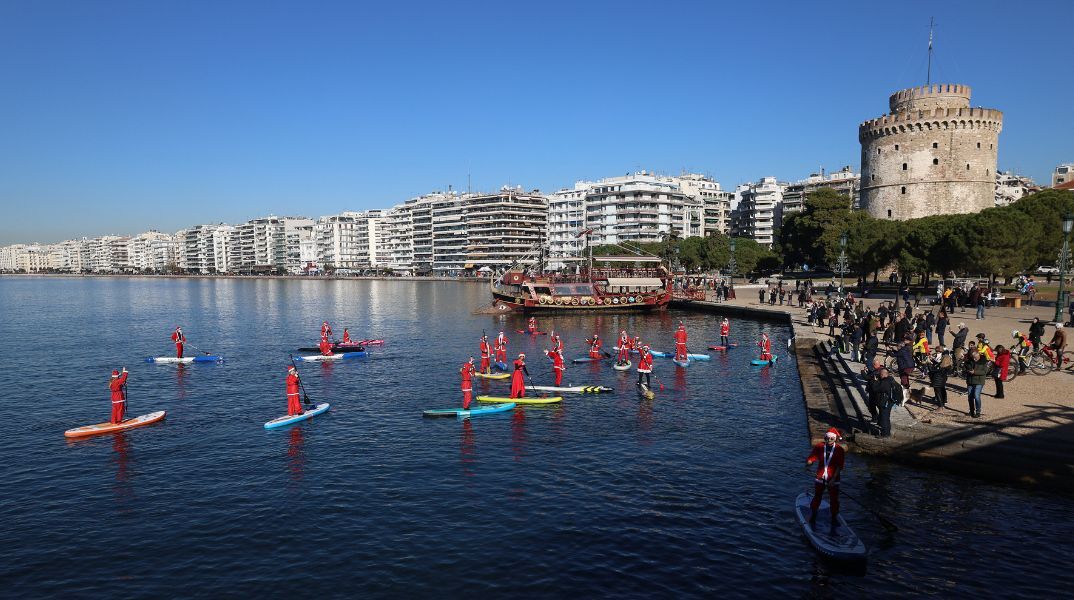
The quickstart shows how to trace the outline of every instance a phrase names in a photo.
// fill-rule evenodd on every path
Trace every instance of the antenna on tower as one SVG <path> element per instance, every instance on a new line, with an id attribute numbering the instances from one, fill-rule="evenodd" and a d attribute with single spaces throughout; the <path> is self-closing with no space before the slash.
<path id="1" fill-rule="evenodd" d="M 928 47 L 928 56 L 927 79 L 926 84 L 927 86 L 931 84 L 931 64 L 933 49 L 933 39 L 934 21 L 934 17 L 930 17 L 930 29 Z"/>

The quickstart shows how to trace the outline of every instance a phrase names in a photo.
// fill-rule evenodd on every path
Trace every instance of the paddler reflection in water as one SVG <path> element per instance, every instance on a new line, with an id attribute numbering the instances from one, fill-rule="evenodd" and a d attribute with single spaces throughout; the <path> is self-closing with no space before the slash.
<path id="1" fill-rule="evenodd" d="M 117 370 L 112 371 L 109 385 L 111 392 L 111 404 L 112 408 L 111 417 L 111 423 L 118 424 L 122 422 L 124 416 L 126 404 L 126 384 L 128 376 L 128 372 L 125 366 L 122 370 L 122 374 Z"/>
<path id="2" fill-rule="evenodd" d="M 523 398 L 525 394 L 525 382 L 524 375 L 529 376 L 525 361 L 525 353 L 520 353 L 515 361 L 513 361 L 514 369 L 511 381 L 511 398 Z"/>
<path id="3" fill-rule="evenodd" d="M 291 416 L 303 414 L 300 398 L 300 389 L 299 376 L 297 370 L 294 365 L 288 365 L 288 373 L 286 381 L 286 391 L 288 407 L 288 415 Z"/>
<path id="4" fill-rule="evenodd" d="M 468 362 L 463 364 L 460 369 L 461 379 L 461 389 L 463 396 L 462 409 L 468 410 L 472 400 L 472 377 L 476 370 L 474 364 L 474 359 L 471 355 Z"/>
<path id="5" fill-rule="evenodd" d="M 816 469 L 814 495 L 810 505 L 811 509 L 810 525 L 815 528 L 817 514 L 825 488 L 827 488 L 829 496 L 831 523 L 832 532 L 835 533 L 839 508 L 839 487 L 841 475 L 845 459 L 845 450 L 837 444 L 840 434 L 838 430 L 833 427 L 826 432 L 824 442 L 815 444 L 806 462 L 807 469 L 812 463 L 817 463 Z"/>

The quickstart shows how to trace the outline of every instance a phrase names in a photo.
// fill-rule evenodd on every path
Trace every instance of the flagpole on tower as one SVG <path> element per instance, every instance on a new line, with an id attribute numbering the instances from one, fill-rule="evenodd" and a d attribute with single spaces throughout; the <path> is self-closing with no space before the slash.
<path id="1" fill-rule="evenodd" d="M 934 17 L 930 17 L 930 30 L 928 48 L 927 85 L 931 85 L 931 63 L 933 48 L 933 37 L 934 21 Z"/>

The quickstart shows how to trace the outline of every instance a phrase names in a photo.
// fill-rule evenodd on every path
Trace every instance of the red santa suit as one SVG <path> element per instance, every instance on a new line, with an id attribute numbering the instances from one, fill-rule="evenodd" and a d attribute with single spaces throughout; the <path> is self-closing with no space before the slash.
<path id="1" fill-rule="evenodd" d="M 518 359 L 513 361 L 514 369 L 511 380 L 511 389 L 510 398 L 521 398 L 525 397 L 525 382 L 524 375 L 528 377 L 528 371 L 525 364 L 524 355 L 520 354 Z"/>
<path id="2" fill-rule="evenodd" d="M 547 356 L 551 359 L 553 363 L 554 385 L 558 386 L 562 385 L 562 376 L 565 369 L 563 356 L 561 352 L 554 349 L 552 350 L 546 351 Z"/>
<path id="3" fill-rule="evenodd" d="M 176 346 L 176 357 L 182 359 L 184 354 L 184 345 L 186 341 L 185 336 L 179 327 L 178 326 L 170 337 Z"/>
<path id="4" fill-rule="evenodd" d="M 771 352 L 771 341 L 766 334 L 762 334 L 762 339 L 758 343 L 758 345 L 761 349 L 760 360 L 765 361 L 770 361 L 772 357 Z"/>
<path id="5" fill-rule="evenodd" d="M 480 369 L 482 373 L 491 373 L 491 368 L 490 364 L 492 353 L 492 348 L 487 339 L 488 338 L 483 337 L 479 344 L 479 350 L 481 362 Z"/>
<path id="6" fill-rule="evenodd" d="M 121 423 L 124 418 L 126 403 L 126 397 L 125 386 L 128 378 L 128 374 L 125 370 L 122 374 L 114 370 L 109 385 L 111 392 L 111 423 L 116 424 Z"/>
<path id="7" fill-rule="evenodd" d="M 538 329 L 537 323 L 535 317 L 530 317 L 528 321 L 528 331 L 532 334 L 537 333 Z"/>
<path id="8" fill-rule="evenodd" d="M 835 442 L 838 440 L 829 437 L 825 442 L 819 443 L 814 446 L 807 460 L 807 466 L 816 463 L 817 467 L 815 478 L 815 485 L 814 496 L 811 502 L 812 515 L 811 522 L 815 519 L 816 512 L 820 505 L 824 489 L 828 488 L 832 526 L 835 525 L 839 509 L 839 499 L 838 488 L 845 459 L 845 450 Z M 837 437 L 838 433 L 834 428 L 829 430 L 829 433 L 834 432 Z"/>
<path id="9" fill-rule="evenodd" d="M 333 354 L 332 349 L 332 344 L 326 338 L 322 338 L 319 347 L 321 354 L 325 356 L 329 356 Z"/>
<path id="10" fill-rule="evenodd" d="M 327 321 L 322 323 L 321 336 L 322 340 L 328 340 L 332 335 L 332 330 Z"/>
<path id="11" fill-rule="evenodd" d="M 353 343 L 352 342 L 348 328 L 345 328 L 343 333 L 342 342 L 342 343 L 347 344 Z"/>
<path id="12" fill-rule="evenodd" d="M 729 336 L 730 330 L 729 321 L 725 320 L 720 324 L 720 329 L 721 345 L 726 347 L 729 342 Z"/>
<path id="13" fill-rule="evenodd" d="M 598 336 L 595 334 L 591 340 L 586 340 L 590 343 L 589 357 L 594 359 L 598 359 L 602 358 L 601 347 L 601 342 Z"/>
<path id="14" fill-rule="evenodd" d="M 646 385 L 651 385 L 650 375 L 652 371 L 653 363 L 653 357 L 648 348 L 642 347 L 640 351 L 639 360 L 637 369 L 638 375 L 638 385 L 641 385 L 643 378 L 644 378 Z"/>
<path id="15" fill-rule="evenodd" d="M 472 359 L 460 368 L 461 380 L 461 384 L 460 388 L 463 395 L 463 399 L 462 408 L 468 410 L 472 401 L 472 379 L 475 369 Z"/>
<path id="16" fill-rule="evenodd" d="M 675 356 L 677 360 L 685 360 L 687 357 L 687 349 L 686 345 L 687 339 L 687 334 L 684 325 L 680 324 L 678 330 L 674 333 L 675 345 Z"/>
<path id="17" fill-rule="evenodd" d="M 495 360 L 498 362 L 506 362 L 506 349 L 508 342 L 507 338 L 504 336 L 503 332 L 500 332 L 496 339 L 494 346 L 495 352 Z"/>
<path id="18" fill-rule="evenodd" d="M 299 377 L 296 369 L 292 365 L 288 369 L 288 375 L 286 379 L 286 392 L 288 411 L 288 416 L 299 415 L 303 413 L 300 398 L 300 388 Z"/>
<path id="19" fill-rule="evenodd" d="M 563 350 L 563 344 L 560 335 L 552 335 L 553 348 L 552 349 L 562 354 Z"/>

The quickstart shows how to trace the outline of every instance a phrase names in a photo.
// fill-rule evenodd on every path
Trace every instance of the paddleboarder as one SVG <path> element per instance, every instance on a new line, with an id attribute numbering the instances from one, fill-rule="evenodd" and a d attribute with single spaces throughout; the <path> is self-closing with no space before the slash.
<path id="1" fill-rule="evenodd" d="M 500 331 L 497 337 L 494 345 L 496 362 L 506 362 L 506 348 L 508 344 L 508 341 L 503 331 Z"/>
<path id="2" fill-rule="evenodd" d="M 684 325 L 682 321 L 679 321 L 679 325 L 674 335 L 675 343 L 675 360 L 684 361 L 687 359 L 687 333 Z"/>
<path id="3" fill-rule="evenodd" d="M 330 356 L 333 354 L 332 349 L 332 343 L 328 341 L 327 336 L 320 341 L 319 346 L 320 353 L 324 356 Z"/>
<path id="4" fill-rule="evenodd" d="M 530 334 L 537 334 L 538 330 L 537 322 L 535 317 L 529 317 L 528 322 L 527 329 Z"/>
<path id="5" fill-rule="evenodd" d="M 471 355 L 468 362 L 463 364 L 460 369 L 461 379 L 461 389 L 463 396 L 462 409 L 468 410 L 472 400 L 472 377 L 475 372 L 474 359 Z"/>
<path id="6" fill-rule="evenodd" d="M 286 380 L 286 392 L 288 412 L 288 416 L 300 415 L 304 413 L 301 405 L 300 394 L 300 385 L 298 372 L 296 367 L 293 364 L 288 366 L 288 374 Z"/>
<path id="7" fill-rule="evenodd" d="M 111 392 L 111 404 L 112 408 L 111 417 L 111 423 L 118 424 L 123 421 L 126 405 L 126 385 L 128 377 L 128 370 L 123 366 L 122 373 L 116 369 L 112 371 L 109 385 Z"/>
<path id="8" fill-rule="evenodd" d="M 482 335 L 479 345 L 479 350 L 481 361 L 481 373 L 487 374 L 491 374 L 491 364 L 492 348 L 487 338 L 487 335 Z"/>
<path id="9" fill-rule="evenodd" d="M 590 345 L 589 356 L 591 359 L 598 360 L 602 358 L 601 347 L 601 342 L 598 335 L 594 334 L 592 338 L 585 341 Z"/>
<path id="10" fill-rule="evenodd" d="M 552 350 L 553 350 L 562 354 L 563 350 L 563 343 L 560 336 L 553 332 L 551 336 L 552 346 Z"/>
<path id="11" fill-rule="evenodd" d="M 725 348 L 729 348 L 729 338 L 730 328 L 729 319 L 726 317 L 724 317 L 721 322 L 720 327 L 720 333 L 721 345 Z"/>
<path id="12" fill-rule="evenodd" d="M 349 328 L 345 328 L 343 332 L 342 341 L 343 344 L 352 344 L 352 341 L 349 332 Z"/>
<path id="13" fill-rule="evenodd" d="M 328 322 L 324 321 L 322 324 L 321 332 L 321 336 L 322 340 L 328 340 L 332 335 L 332 330 Z"/>
<path id="14" fill-rule="evenodd" d="M 771 341 L 766 332 L 762 332 L 761 339 L 758 344 L 761 350 L 759 360 L 763 361 L 770 362 L 772 358 L 771 351 Z"/>
<path id="15" fill-rule="evenodd" d="M 836 443 L 840 436 L 839 431 L 833 427 L 826 432 L 824 441 L 814 446 L 806 462 L 807 468 L 817 462 L 815 478 L 814 495 L 810 504 L 811 514 L 809 521 L 811 527 L 815 527 L 817 513 L 826 487 L 828 491 L 830 508 L 831 526 L 833 533 L 837 526 L 837 519 L 839 508 L 839 485 L 845 458 L 845 450 Z"/>
<path id="16" fill-rule="evenodd" d="M 637 385 L 641 387 L 643 376 L 647 387 L 651 387 L 651 375 L 653 364 L 653 357 L 650 352 L 649 345 L 642 345 L 639 351 L 639 360 L 637 369 L 638 375 Z"/>
<path id="17" fill-rule="evenodd" d="M 180 326 L 177 326 L 171 336 L 172 341 L 175 343 L 176 349 L 176 358 L 182 359 L 184 354 L 184 346 L 186 342 L 186 338 L 182 331 Z"/>
<path id="18" fill-rule="evenodd" d="M 525 380 L 524 375 L 529 376 L 528 371 L 526 368 L 524 353 L 520 353 L 515 361 L 513 361 L 514 369 L 512 374 L 510 398 L 521 398 L 525 397 Z"/>
<path id="19" fill-rule="evenodd" d="M 550 350 L 546 350 L 545 354 L 551 359 L 553 363 L 554 385 L 558 387 L 562 385 L 562 376 L 565 369 L 563 356 L 561 351 L 554 349 Z"/>

